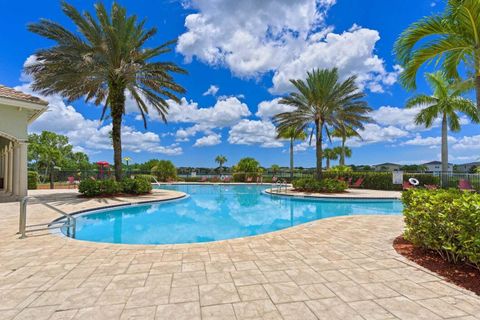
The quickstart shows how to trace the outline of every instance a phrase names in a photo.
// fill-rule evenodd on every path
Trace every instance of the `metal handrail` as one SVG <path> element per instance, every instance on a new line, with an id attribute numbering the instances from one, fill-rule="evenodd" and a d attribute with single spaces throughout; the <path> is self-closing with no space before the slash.
<path id="1" fill-rule="evenodd" d="M 155 182 L 157 186 L 161 186 L 160 182 L 154 177 L 152 175 L 152 178 Z"/>
<path id="2" fill-rule="evenodd" d="M 54 223 L 39 224 L 27 226 L 26 222 L 27 220 L 27 207 L 29 199 L 35 199 L 41 204 L 52 210 L 56 211 L 58 213 L 67 218 L 67 224 L 64 224 L 64 226 L 67 226 L 67 236 L 70 236 L 70 228 L 72 228 L 72 237 L 75 237 L 76 222 L 76 218 L 69 214 L 45 202 L 44 202 L 37 198 L 32 196 L 26 196 L 21 199 L 20 204 L 19 229 L 18 234 L 21 234 L 20 239 L 25 238 L 27 232 L 35 231 L 39 231 L 49 229 L 48 227 L 46 228 L 30 230 L 27 230 L 27 227 L 33 227 L 45 225 L 50 225 Z"/>

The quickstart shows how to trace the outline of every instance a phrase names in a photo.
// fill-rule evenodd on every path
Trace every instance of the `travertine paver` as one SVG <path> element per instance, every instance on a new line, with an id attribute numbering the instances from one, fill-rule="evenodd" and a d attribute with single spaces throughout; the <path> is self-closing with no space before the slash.
<path id="1" fill-rule="evenodd" d="M 480 297 L 451 284 L 400 256 L 392 248 L 392 240 L 402 231 L 403 223 L 400 216 L 356 216 L 327 219 L 260 236 L 203 244 L 151 246 L 143 245 L 119 245 L 84 242 L 46 233 L 33 235 L 25 239 L 18 239 L 18 203 L 0 203 L 0 319 L 213 319 L 373 319 L 480 319 Z M 176 194 L 164 191 L 142 198 L 125 198 L 89 200 L 76 197 L 75 190 L 61 191 L 35 191 L 37 196 L 68 212 L 135 201 L 167 198 Z M 57 217 L 55 213 L 33 202 L 28 211 L 29 224 L 47 222 Z M 377 193 L 361 191 L 372 195 Z"/>

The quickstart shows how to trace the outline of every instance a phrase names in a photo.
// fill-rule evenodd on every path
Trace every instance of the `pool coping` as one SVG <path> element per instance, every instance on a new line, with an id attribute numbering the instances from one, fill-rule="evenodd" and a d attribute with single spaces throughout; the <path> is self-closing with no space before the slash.
<path id="1" fill-rule="evenodd" d="M 342 199 L 351 200 L 401 200 L 401 197 L 380 197 L 358 196 L 350 196 L 346 195 L 344 196 L 341 194 L 336 193 L 335 195 L 308 194 L 304 193 L 293 193 L 293 194 L 273 192 L 273 189 L 267 189 L 263 191 L 263 192 L 269 195 L 274 196 L 282 197 L 299 198 L 304 198 L 321 199 L 325 200 L 326 199 L 331 199 L 344 200 Z"/>

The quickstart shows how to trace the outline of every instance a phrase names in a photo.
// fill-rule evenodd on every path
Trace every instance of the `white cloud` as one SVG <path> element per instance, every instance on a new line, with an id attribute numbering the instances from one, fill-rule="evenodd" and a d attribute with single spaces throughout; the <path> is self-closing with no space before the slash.
<path id="1" fill-rule="evenodd" d="M 414 138 L 401 143 L 402 145 L 419 146 L 426 146 L 431 148 L 433 147 L 437 147 L 441 145 L 441 137 L 422 137 L 421 135 L 417 134 Z M 452 136 L 448 136 L 448 142 L 450 143 L 454 143 L 458 140 Z"/>
<path id="2" fill-rule="evenodd" d="M 365 130 L 359 130 L 359 134 L 361 135 L 362 139 L 356 138 L 351 139 L 347 141 L 347 145 L 354 147 L 358 147 L 363 145 L 383 142 L 393 142 L 398 139 L 406 137 L 410 134 L 406 131 L 393 126 L 382 127 L 377 124 L 370 123 L 365 125 Z"/>
<path id="3" fill-rule="evenodd" d="M 281 99 L 282 98 L 276 98 L 276 99 L 264 101 L 260 102 L 258 106 L 258 110 L 256 114 L 255 115 L 260 118 L 264 120 L 267 120 L 280 113 L 293 111 L 295 108 L 291 106 L 279 103 Z"/>
<path id="4" fill-rule="evenodd" d="M 74 150 L 93 154 L 100 150 L 112 150 L 110 135 L 111 129 L 111 124 L 103 125 L 99 121 L 87 119 L 71 105 L 67 105 L 59 95 L 41 96 L 32 91 L 29 83 L 16 87 L 15 89 L 34 95 L 38 96 L 49 102 L 48 110 L 37 119 L 30 127 L 30 131 L 38 133 L 45 130 L 55 132 L 67 136 L 70 143 L 74 146 Z M 135 152 L 141 152 L 160 153 L 170 155 L 177 155 L 182 153 L 182 149 L 178 145 L 164 146 L 160 144 L 160 137 L 155 133 L 147 131 L 145 132 L 137 131 L 134 127 L 122 126 L 122 145 L 124 150 Z"/>
<path id="5" fill-rule="evenodd" d="M 221 135 L 213 133 L 212 134 L 202 137 L 196 140 L 194 147 L 201 147 L 212 146 L 217 145 L 221 143 Z"/>
<path id="6" fill-rule="evenodd" d="M 479 151 L 480 149 L 480 135 L 475 135 L 473 136 L 465 136 L 461 138 L 452 146 L 454 150 L 463 151 Z"/>
<path id="7" fill-rule="evenodd" d="M 280 147 L 283 146 L 283 142 L 276 140 L 276 135 L 277 135 L 275 126 L 271 122 L 267 121 L 250 120 L 244 119 L 230 129 L 228 141 L 232 144 L 251 145 L 260 145 L 261 147 L 270 148 Z"/>
<path id="8" fill-rule="evenodd" d="M 203 95 L 204 96 L 210 95 L 215 96 L 219 90 L 219 87 L 215 85 L 210 85 L 210 86 L 207 91 L 204 92 Z"/>
<path id="9" fill-rule="evenodd" d="M 375 92 L 382 92 L 384 87 L 394 83 L 398 74 L 398 68 L 391 72 L 386 71 L 384 61 L 375 54 L 375 46 L 380 37 L 377 31 L 359 27 L 355 25 L 349 30 L 340 34 L 333 33 L 333 28 L 325 25 L 325 17 L 328 10 L 337 1 L 331 0 L 259 0 L 192 0 L 189 4 L 189 8 L 198 11 L 187 16 L 185 20 L 186 32 L 180 36 L 176 50 L 184 55 L 188 63 L 195 57 L 206 64 L 227 66 L 235 75 L 242 77 L 254 77 L 270 72 L 274 72 L 272 93 L 283 93 L 291 89 L 289 79 L 304 77 L 306 71 L 314 67 L 328 67 L 337 66 L 343 76 L 358 73 L 360 84 Z"/>

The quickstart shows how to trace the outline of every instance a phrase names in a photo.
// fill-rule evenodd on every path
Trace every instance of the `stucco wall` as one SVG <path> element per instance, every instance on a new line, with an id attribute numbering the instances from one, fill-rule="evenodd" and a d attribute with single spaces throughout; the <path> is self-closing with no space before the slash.
<path id="1" fill-rule="evenodd" d="M 12 136 L 18 139 L 24 140 L 28 140 L 27 125 L 29 117 L 29 111 L 26 109 L 19 109 L 18 107 L 14 107 L 0 104 L 0 131 Z"/>

